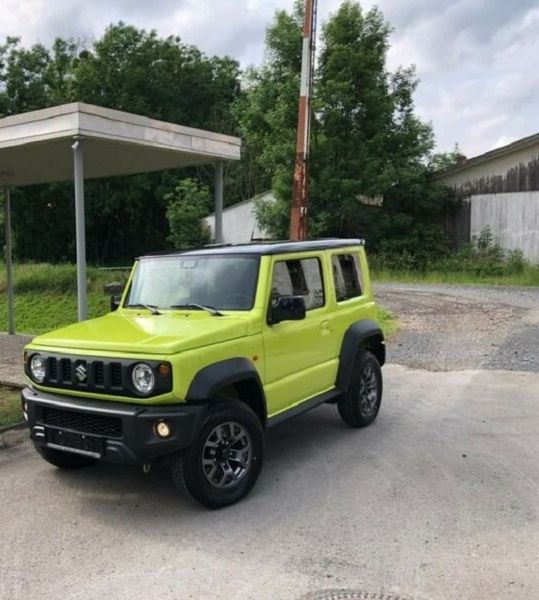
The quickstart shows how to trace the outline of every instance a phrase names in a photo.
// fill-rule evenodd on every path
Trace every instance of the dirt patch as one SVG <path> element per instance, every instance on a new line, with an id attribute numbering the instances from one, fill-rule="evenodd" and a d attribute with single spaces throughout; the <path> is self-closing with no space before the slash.
<path id="1" fill-rule="evenodd" d="M 401 330 L 388 345 L 388 361 L 412 367 L 438 371 L 478 368 L 535 371 L 539 372 L 539 325 L 535 323 L 539 306 L 539 290 L 527 290 L 515 289 L 511 295 L 511 288 L 482 288 L 440 285 L 419 286 L 398 284 L 378 284 L 376 292 L 377 300 L 399 317 Z"/>

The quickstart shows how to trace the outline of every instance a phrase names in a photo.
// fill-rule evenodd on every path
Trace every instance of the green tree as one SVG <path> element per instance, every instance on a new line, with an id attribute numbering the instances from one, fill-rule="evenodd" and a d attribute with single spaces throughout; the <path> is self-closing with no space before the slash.
<path id="1" fill-rule="evenodd" d="M 285 11 L 277 11 L 273 24 L 266 31 L 266 54 L 264 64 L 258 69 L 250 68 L 246 74 L 246 94 L 236 105 L 239 124 L 239 130 L 246 147 L 244 159 L 249 165 L 253 176 L 254 184 L 250 191 L 252 195 L 265 191 L 272 186 L 276 195 L 284 202 L 289 202 L 293 177 L 297 118 L 297 112 L 302 46 L 302 15 L 301 2 L 296 2 L 293 13 L 289 14 Z"/>
<path id="2" fill-rule="evenodd" d="M 434 171 L 439 171 L 447 169 L 464 162 L 468 159 L 462 153 L 459 146 L 456 142 L 453 149 L 453 150 L 449 152 L 437 153 L 432 156 L 429 164 L 429 168 Z"/>
<path id="3" fill-rule="evenodd" d="M 311 153 L 311 192 L 310 225 L 311 236 L 365 236 L 372 246 L 381 251 L 399 251 L 404 247 L 414 253 L 421 247 L 437 254 L 444 251 L 445 241 L 436 220 L 450 200 L 446 189 L 435 182 L 429 165 L 433 144 L 432 129 L 415 116 L 413 97 L 417 83 L 413 68 L 401 68 L 392 73 L 387 70 L 386 61 L 391 29 L 377 8 L 364 12 L 357 2 L 345 1 L 322 28 L 321 46 L 315 80 L 313 129 Z M 242 121 L 247 146 L 254 145 L 259 163 L 272 177 L 273 188 L 279 202 L 273 205 L 260 205 L 257 218 L 278 238 L 287 235 L 288 221 L 287 216 L 291 199 L 300 68 L 301 12 L 297 6 L 294 14 L 278 13 L 267 35 L 267 59 L 262 69 L 256 71 L 248 93 L 250 113 Z M 297 47 L 288 42 L 297 40 Z"/>
<path id="4" fill-rule="evenodd" d="M 0 115 L 7 115 L 73 101 L 81 101 L 229 134 L 235 133 L 237 125 L 231 106 L 240 96 L 240 72 L 238 63 L 227 57 L 207 57 L 196 48 L 182 43 L 179 37 L 160 38 L 157 34 L 120 23 L 109 27 L 93 45 L 87 46 L 58 38 L 50 49 L 38 44 L 25 50 L 16 38 L 8 38 L 0 48 Z M 166 193 L 181 179 L 191 175 L 211 187 L 213 183 L 213 167 L 200 167 L 166 172 L 104 179 L 86 182 L 87 243 L 89 260 L 93 262 L 126 261 L 143 252 L 167 246 Z M 72 184 L 58 183 L 13 190 L 14 223 L 18 258 L 55 261 L 74 259 L 74 221 Z M 240 168 L 226 168 L 225 205 L 242 199 L 243 173 Z"/>
<path id="5" fill-rule="evenodd" d="M 209 188 L 192 179 L 184 179 L 177 184 L 172 192 L 165 195 L 168 205 L 166 214 L 170 230 L 169 241 L 178 249 L 202 246 L 210 241 L 210 230 L 202 223 L 202 218 L 208 214 L 208 208 L 210 204 L 210 195 Z"/>

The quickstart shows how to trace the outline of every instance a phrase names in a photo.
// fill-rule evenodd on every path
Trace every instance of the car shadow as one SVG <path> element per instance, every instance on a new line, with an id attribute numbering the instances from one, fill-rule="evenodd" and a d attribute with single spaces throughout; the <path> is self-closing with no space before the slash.
<path id="1" fill-rule="evenodd" d="M 56 485 L 77 497 L 85 514 L 91 512 L 98 518 L 111 524 L 121 522 L 123 526 L 141 527 L 146 522 L 155 522 L 155 518 L 164 519 L 171 518 L 182 521 L 195 519 L 214 520 L 210 515 L 250 511 L 257 511 L 289 501 L 292 486 L 294 494 L 323 497 L 327 490 L 327 478 L 319 476 L 320 468 L 328 470 L 328 459 L 353 437 L 356 450 L 380 436 L 375 434 L 376 424 L 364 430 L 351 429 L 342 422 L 335 406 L 325 405 L 313 411 L 296 417 L 268 430 L 266 437 L 266 455 L 261 475 L 254 489 L 246 499 L 237 504 L 218 511 L 208 511 L 199 505 L 183 500 L 175 490 L 165 460 L 154 464 L 148 474 L 144 473 L 141 467 L 101 463 L 84 469 L 67 471 L 55 470 L 51 473 Z M 303 474 L 314 474 L 301 483 L 301 490 L 295 488 Z"/>

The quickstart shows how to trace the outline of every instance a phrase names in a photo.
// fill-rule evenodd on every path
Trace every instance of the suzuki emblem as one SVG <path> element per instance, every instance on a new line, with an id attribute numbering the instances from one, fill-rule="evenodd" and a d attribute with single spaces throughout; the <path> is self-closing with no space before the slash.
<path id="1" fill-rule="evenodd" d="M 81 363 L 77 366 L 75 370 L 76 376 L 80 383 L 84 383 L 86 381 L 87 377 L 87 369 L 85 365 Z"/>

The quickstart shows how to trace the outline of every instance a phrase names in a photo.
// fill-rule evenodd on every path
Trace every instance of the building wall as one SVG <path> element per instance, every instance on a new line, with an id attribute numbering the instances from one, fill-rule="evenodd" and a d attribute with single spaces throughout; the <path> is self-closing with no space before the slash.
<path id="1" fill-rule="evenodd" d="M 521 249 L 525 257 L 533 263 L 539 264 L 539 191 L 475 195 L 471 196 L 471 221 L 470 230 L 472 236 L 477 236 L 488 226 L 501 246 L 506 249 Z"/>
<path id="2" fill-rule="evenodd" d="M 249 200 L 240 203 L 227 208 L 223 212 L 223 233 L 224 243 L 231 243 L 235 244 L 244 243 L 248 243 L 255 240 L 267 240 L 271 239 L 270 235 L 258 226 L 255 215 L 255 200 L 260 199 L 267 201 L 273 201 L 274 199 L 271 193 L 266 193 Z M 212 237 L 214 240 L 215 224 L 215 215 L 212 214 L 202 220 L 210 227 Z"/>
<path id="3" fill-rule="evenodd" d="M 463 195 L 539 190 L 539 143 L 509 154 L 504 154 L 474 165 L 465 167 L 455 172 L 450 172 L 446 175 L 441 175 L 440 180 L 454 188 Z"/>

